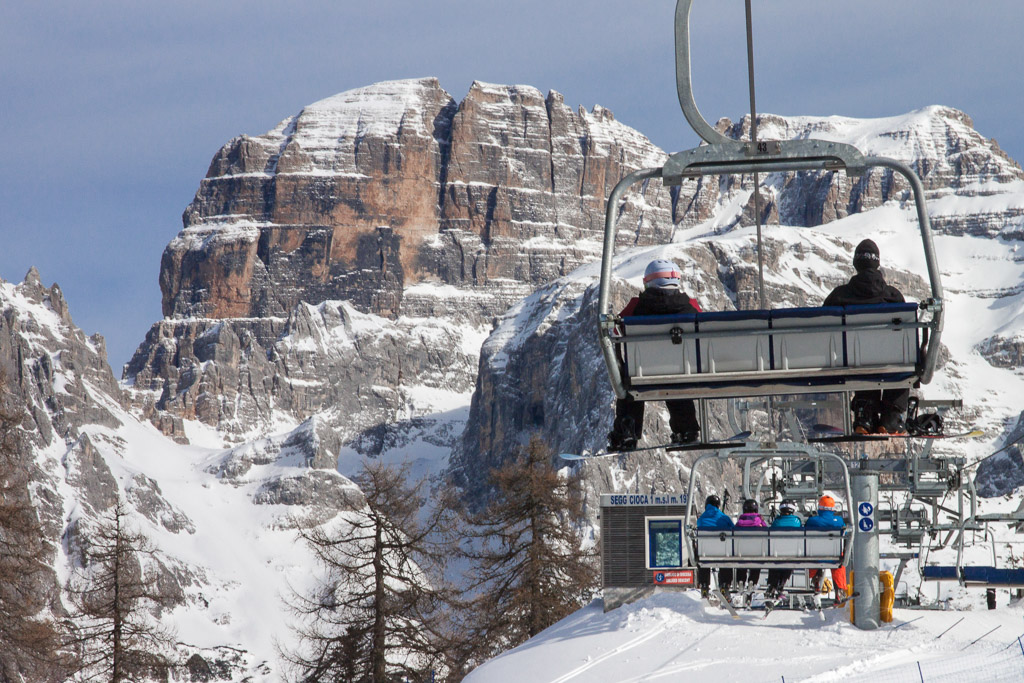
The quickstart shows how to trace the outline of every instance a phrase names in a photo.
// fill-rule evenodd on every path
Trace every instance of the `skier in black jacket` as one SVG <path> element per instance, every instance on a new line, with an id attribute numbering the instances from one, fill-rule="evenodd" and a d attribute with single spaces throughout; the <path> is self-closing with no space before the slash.
<path id="1" fill-rule="evenodd" d="M 854 250 L 853 264 L 857 272 L 848 283 L 835 288 L 824 301 L 824 306 L 834 306 L 905 302 L 904 297 L 898 289 L 886 283 L 880 269 L 879 249 L 871 239 L 865 239 Z M 910 393 L 908 389 L 893 389 L 881 391 L 855 391 L 851 404 L 854 420 L 854 430 L 861 434 L 906 434 L 905 419 Z"/>
<path id="2" fill-rule="evenodd" d="M 638 303 L 631 315 L 653 315 L 700 312 L 700 307 L 681 288 L 681 271 L 671 260 L 658 259 L 647 265 L 644 277 L 644 290 L 640 294 Z M 642 436 L 644 403 L 628 397 L 616 400 L 616 414 L 613 431 L 609 433 L 609 452 L 619 452 L 634 449 Z M 670 415 L 669 422 L 672 433 L 671 439 L 673 443 L 686 443 L 698 441 L 699 428 L 694 401 L 690 399 L 674 399 L 665 401 Z"/>

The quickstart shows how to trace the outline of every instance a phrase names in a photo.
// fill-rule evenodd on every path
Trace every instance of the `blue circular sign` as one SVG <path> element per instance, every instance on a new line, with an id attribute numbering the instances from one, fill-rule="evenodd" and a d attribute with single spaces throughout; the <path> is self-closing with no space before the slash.
<path id="1" fill-rule="evenodd" d="M 873 521 L 869 518 L 864 517 L 859 522 L 859 527 L 861 531 L 865 532 L 869 532 L 873 529 L 874 525 Z"/>
<path id="2" fill-rule="evenodd" d="M 655 576 L 655 582 L 658 583 L 662 583 L 665 581 L 665 577 L 664 573 L 660 572 L 658 572 Z"/>
<path id="3" fill-rule="evenodd" d="M 873 505 L 868 502 L 861 502 L 858 509 L 861 516 L 868 516 L 872 515 L 873 511 Z"/>

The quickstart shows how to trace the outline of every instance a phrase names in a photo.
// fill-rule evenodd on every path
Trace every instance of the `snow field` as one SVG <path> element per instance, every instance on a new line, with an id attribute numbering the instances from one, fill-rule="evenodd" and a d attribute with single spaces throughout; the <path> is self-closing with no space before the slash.
<path id="1" fill-rule="evenodd" d="M 823 613 L 775 610 L 765 620 L 761 611 L 740 611 L 740 619 L 734 621 L 725 610 L 711 607 L 692 591 L 664 592 L 604 614 L 600 599 L 539 634 L 528 642 L 484 664 L 468 676 L 465 683 L 503 683 L 509 681 L 529 681 L 537 683 L 639 683 L 643 681 L 685 681 L 689 683 L 796 681 L 832 682 L 864 676 L 866 680 L 919 681 L 916 664 L 939 673 L 969 665 L 974 671 L 957 671 L 958 682 L 998 680 L 994 664 L 1009 669 L 1018 664 L 1019 679 L 1024 679 L 1024 656 L 1015 639 L 1024 633 L 1024 605 L 1001 606 L 995 611 L 941 611 L 896 609 L 893 622 L 873 631 L 863 631 L 850 624 L 848 609 L 825 609 Z M 993 666 L 976 668 L 978 659 L 993 662 Z M 996 631 L 972 645 L 973 641 L 995 627 Z M 916 678 L 903 678 L 905 672 L 912 672 Z"/>

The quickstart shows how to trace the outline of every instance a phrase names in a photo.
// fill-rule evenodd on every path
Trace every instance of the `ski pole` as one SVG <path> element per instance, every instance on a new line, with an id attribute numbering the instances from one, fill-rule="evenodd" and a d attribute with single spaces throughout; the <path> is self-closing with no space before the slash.
<path id="1" fill-rule="evenodd" d="M 957 625 L 965 619 L 963 617 L 955 623 L 950 627 L 937 636 L 936 636 L 935 640 L 940 638 Z"/>
<path id="2" fill-rule="evenodd" d="M 991 630 L 962 648 L 961 647 L 961 651 L 962 651 L 979 641 L 988 635 L 996 630 L 1002 626 L 1000 624 Z"/>
<path id="3" fill-rule="evenodd" d="M 1020 646 L 1023 654 L 1024 654 L 1024 642 L 1023 644 L 1020 637 L 1024 637 L 1023 633 L 1022 636 L 1018 636 L 1016 640 L 1010 642 L 1004 650 L 1009 648 L 1016 644 Z"/>
<path id="4" fill-rule="evenodd" d="M 898 629 L 906 625 L 918 621 L 924 617 L 918 617 L 912 620 L 904 622 L 892 628 L 889 633 Z"/>

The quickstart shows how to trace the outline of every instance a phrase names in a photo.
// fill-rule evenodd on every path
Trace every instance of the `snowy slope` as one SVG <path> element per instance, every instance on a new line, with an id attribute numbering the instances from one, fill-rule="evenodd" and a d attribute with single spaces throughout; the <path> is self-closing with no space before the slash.
<path id="1" fill-rule="evenodd" d="M 804 681 L 822 683 L 837 681 L 891 682 L 950 681 L 1018 681 L 1024 679 L 1024 651 L 1015 639 L 1024 633 L 1024 604 L 989 612 L 980 606 L 969 612 L 895 609 L 893 621 L 874 631 L 863 631 L 850 624 L 847 609 L 825 609 L 823 613 L 775 610 L 765 620 L 761 611 L 741 611 L 739 620 L 733 620 L 726 611 L 703 604 L 694 591 L 662 594 L 603 614 L 599 600 L 549 628 L 525 644 L 486 663 L 465 679 L 467 683 L 504 683 L 508 681 L 530 681 L 534 683 L 639 683 L 643 681 L 683 681 L 701 683 Z"/>

